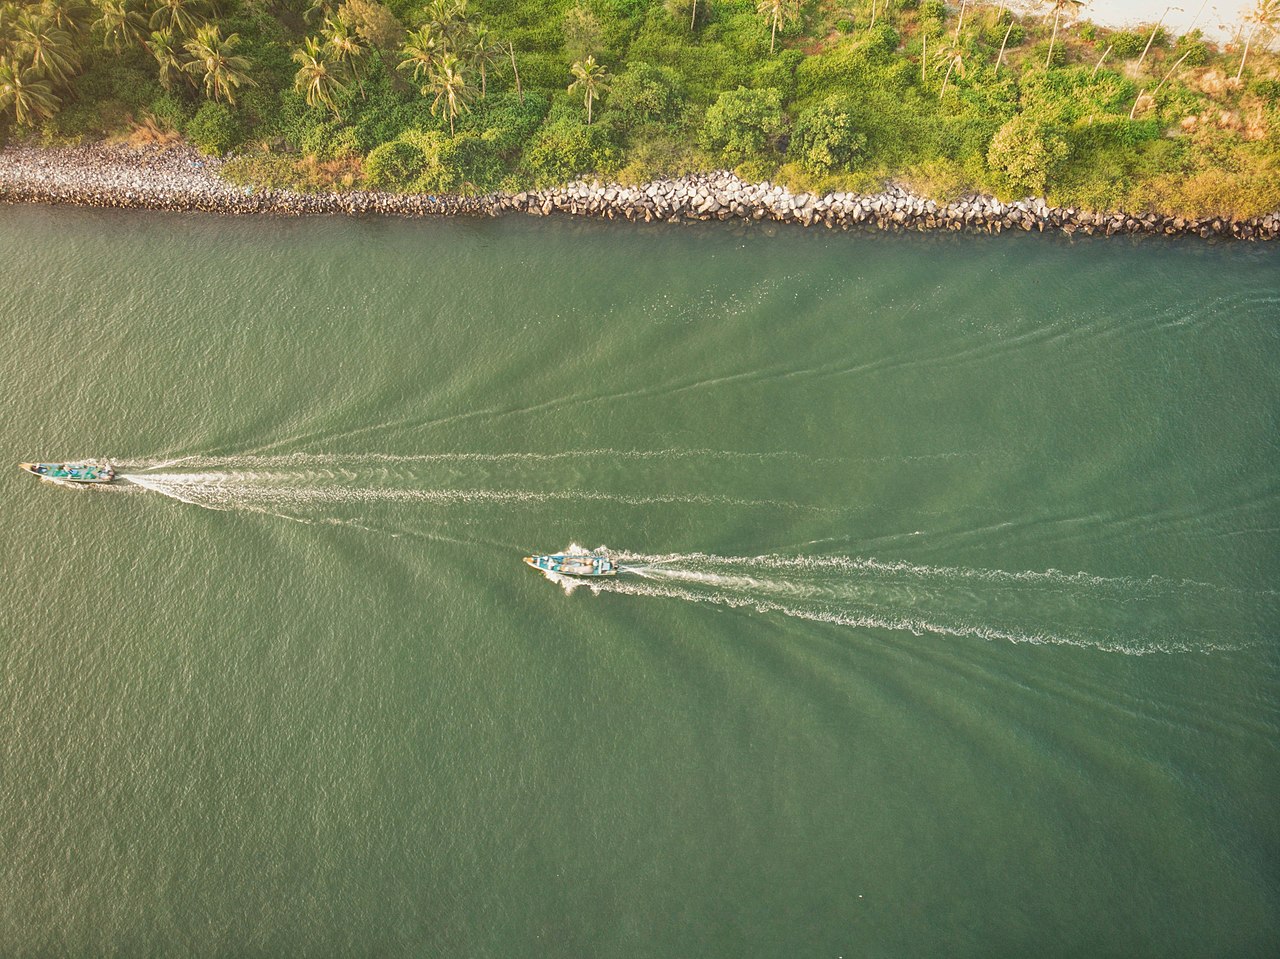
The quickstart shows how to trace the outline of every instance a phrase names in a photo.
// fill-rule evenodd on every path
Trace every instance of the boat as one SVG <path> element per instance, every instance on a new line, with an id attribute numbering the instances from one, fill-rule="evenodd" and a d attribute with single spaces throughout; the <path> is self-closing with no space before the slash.
<path id="1" fill-rule="evenodd" d="M 108 461 L 83 461 L 72 463 L 19 463 L 19 468 L 39 477 L 59 482 L 85 484 L 109 484 L 115 477 L 115 470 Z"/>
<path id="2" fill-rule="evenodd" d="M 615 576 L 618 571 L 617 565 L 607 556 L 588 553 L 567 553 L 535 556 L 526 556 L 523 561 L 528 565 L 543 572 L 554 573 L 578 577 L 594 577 Z"/>

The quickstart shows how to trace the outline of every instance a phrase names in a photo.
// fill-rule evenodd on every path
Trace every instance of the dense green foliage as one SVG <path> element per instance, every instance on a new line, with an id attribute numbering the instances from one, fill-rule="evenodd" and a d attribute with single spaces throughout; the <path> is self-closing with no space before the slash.
<path id="1" fill-rule="evenodd" d="M 843 6 L 770 0 L 558 0 L 170 0 L 41 0 L 0 4 L 0 135 L 37 134 L 51 142 L 80 137 L 180 134 L 205 152 L 238 154 L 229 170 L 250 181 L 322 189 L 368 186 L 429 192 L 482 191 L 593 176 L 632 179 L 724 166 L 808 189 L 870 189 L 893 177 L 940 196 L 974 188 L 1007 196 L 1034 193 L 1077 206 L 1250 214 L 1280 207 L 1280 62 L 1267 46 L 1280 24 L 1279 0 L 1260 0 L 1242 41 L 1220 49 L 1198 33 L 1172 38 L 1160 30 L 1113 31 L 1071 20 L 1072 0 L 1043 6 L 1044 16 L 1014 20 L 1006 7 L 967 5 L 964 16 L 940 0 Z"/>

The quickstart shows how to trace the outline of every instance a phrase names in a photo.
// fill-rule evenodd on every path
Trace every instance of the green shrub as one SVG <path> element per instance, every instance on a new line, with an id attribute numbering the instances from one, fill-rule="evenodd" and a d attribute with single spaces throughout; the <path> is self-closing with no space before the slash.
<path id="1" fill-rule="evenodd" d="M 775 89 L 750 90 L 739 86 L 736 91 L 723 92 L 708 110 L 700 136 L 700 142 L 722 162 L 734 166 L 753 160 L 762 159 L 772 143 L 784 130 L 780 93 Z"/>
<path id="2" fill-rule="evenodd" d="M 242 132 L 238 119 L 226 105 L 211 101 L 206 101 L 187 124 L 184 132 L 187 139 L 206 155 L 223 155 L 240 142 Z"/>
<path id="3" fill-rule="evenodd" d="M 1043 126 L 1023 116 L 1017 116 L 1004 124 L 992 139 L 987 158 L 989 168 L 1003 180 L 1005 186 L 1011 191 L 1044 195 L 1049 180 L 1069 151 L 1066 142 Z"/>
<path id="4" fill-rule="evenodd" d="M 1125 31 L 1119 31 L 1110 35 L 1108 41 L 1117 60 L 1127 60 L 1135 58 L 1140 55 L 1146 44 L 1146 35 Z"/>
<path id="5" fill-rule="evenodd" d="M 752 86 L 756 88 L 773 88 L 777 90 L 784 101 L 793 99 L 796 85 L 795 73 L 800 63 L 804 62 L 805 56 L 801 51 L 793 49 L 780 50 L 773 56 L 762 61 L 755 69 Z"/>
<path id="6" fill-rule="evenodd" d="M 363 168 L 366 179 L 372 187 L 406 192 L 421 175 L 426 164 L 426 157 L 418 146 L 402 140 L 396 140 L 375 148 L 365 159 Z"/>
<path id="7" fill-rule="evenodd" d="M 1051 67 L 1061 67 L 1066 65 L 1066 47 L 1061 41 L 1053 43 L 1051 54 L 1050 51 L 1050 41 L 1046 40 L 1033 45 L 1030 56 L 1033 63 L 1043 67 L 1047 60 Z"/>
<path id="8" fill-rule="evenodd" d="M 941 0 L 921 0 L 918 7 L 918 16 L 920 20 L 935 20 L 940 22 L 945 19 L 945 3 Z"/>
<path id="9" fill-rule="evenodd" d="M 866 135 L 858 130 L 855 124 L 856 106 L 846 98 L 832 94 L 818 105 L 801 114 L 796 124 L 789 146 L 789 155 L 800 163 L 807 172 L 821 174 L 850 169 L 865 152 Z"/>
<path id="10" fill-rule="evenodd" d="M 548 123 L 540 129 L 523 155 L 522 164 L 525 173 L 539 186 L 563 184 L 583 175 L 594 173 L 608 174 L 618 163 L 620 156 L 605 124 L 599 123 L 589 126 L 578 120 L 566 117 Z"/>
<path id="11" fill-rule="evenodd" d="M 1175 45 L 1175 52 L 1179 58 L 1184 56 L 1183 65 L 1192 67 L 1205 65 L 1209 58 L 1209 46 L 1202 38 L 1202 31 L 1194 30 L 1189 33 L 1178 38 Z"/>
<path id="12" fill-rule="evenodd" d="M 606 105 L 624 128 L 630 129 L 646 123 L 665 123 L 675 118 L 683 105 L 677 74 L 669 68 L 656 67 L 642 61 L 632 63 L 614 81 L 607 95 Z"/>
<path id="13" fill-rule="evenodd" d="M 891 54 L 895 52 L 901 43 L 901 36 L 886 19 L 878 23 L 868 32 L 866 43 L 870 53 Z"/>
<path id="14" fill-rule="evenodd" d="M 839 33 L 844 34 L 851 34 L 854 30 L 855 25 L 853 20 L 849 18 L 842 18 L 836 21 L 836 28 Z"/>
<path id="15" fill-rule="evenodd" d="M 1088 42 L 1092 42 L 1096 40 L 1097 36 L 1097 26 L 1088 20 L 1078 28 L 1078 36 L 1082 39 Z"/>
<path id="16" fill-rule="evenodd" d="M 192 116 L 191 108 L 184 102 L 170 93 L 165 93 L 152 102 L 148 108 L 150 114 L 161 127 L 174 131 L 181 132 L 190 120 Z"/>

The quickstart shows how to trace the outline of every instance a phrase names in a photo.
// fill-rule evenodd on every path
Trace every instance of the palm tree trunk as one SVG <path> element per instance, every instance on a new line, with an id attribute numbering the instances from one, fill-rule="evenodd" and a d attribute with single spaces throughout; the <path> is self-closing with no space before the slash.
<path id="1" fill-rule="evenodd" d="M 872 0 L 872 11 L 870 23 L 868 29 L 873 28 L 875 23 L 876 18 L 877 8 L 876 0 Z"/>
<path id="2" fill-rule="evenodd" d="M 1045 65 L 1047 70 L 1049 67 L 1051 62 L 1054 45 L 1056 38 L 1056 31 L 1058 27 L 1060 12 L 1056 12 L 1053 30 L 1051 36 L 1051 41 Z"/>
<path id="3" fill-rule="evenodd" d="M 692 35 L 695 28 L 696 18 L 697 0 L 693 0 L 692 7 L 690 30 Z"/>
<path id="4" fill-rule="evenodd" d="M 509 48 L 510 56 L 513 68 L 513 72 L 516 86 L 520 104 L 523 106 L 525 101 L 524 101 L 522 89 L 515 58 L 513 42 L 509 41 Z"/>
<path id="5" fill-rule="evenodd" d="M 1189 49 L 1175 64 L 1152 92 L 1153 99 L 1158 91 L 1171 77 L 1185 59 L 1189 56 L 1191 51 Z"/>
<path id="6" fill-rule="evenodd" d="M 1241 63 L 1235 79 L 1239 81 L 1244 68 L 1253 34 L 1251 33 L 1247 38 L 1242 57 Z"/>
<path id="7" fill-rule="evenodd" d="M 1148 51 L 1154 40 L 1156 33 L 1160 30 L 1160 25 L 1159 21 L 1154 28 L 1146 44 L 1137 64 L 1136 66 L 1140 68 L 1145 59 Z"/>
<path id="8" fill-rule="evenodd" d="M 481 62 L 482 91 L 482 99 L 485 99 L 487 94 L 486 89 L 486 70 L 485 65 Z"/>
<path id="9" fill-rule="evenodd" d="M 772 21 L 771 42 L 770 54 L 773 55 L 776 37 L 776 31 L 778 23 L 778 15 L 776 11 Z"/>
<path id="10" fill-rule="evenodd" d="M 998 72 L 1006 46 L 1008 37 L 1011 33 L 1014 22 L 1011 20 L 1010 24 L 1009 24 L 1001 46 L 995 69 Z"/>
<path id="11" fill-rule="evenodd" d="M 927 33 L 922 33 L 922 67 L 921 71 L 922 77 L 922 86 L 926 85 L 927 45 Z"/>
<path id="12" fill-rule="evenodd" d="M 944 77 L 944 82 L 941 89 L 939 99 L 942 100 L 953 68 L 954 68 L 955 63 L 954 58 L 949 64 L 947 73 Z"/>
<path id="13" fill-rule="evenodd" d="M 1113 48 L 1113 45 L 1109 45 L 1106 49 L 1091 73 L 1090 78 L 1091 80 L 1095 76 L 1102 64 Z"/>
<path id="14" fill-rule="evenodd" d="M 962 2 L 957 25 L 955 37 L 955 42 L 959 42 L 958 41 L 963 23 L 967 0 L 962 0 Z"/>
<path id="15" fill-rule="evenodd" d="M 1144 87 L 1140 92 L 1131 109 L 1128 119 L 1133 120 L 1135 116 L 1137 105 L 1146 91 Z"/>

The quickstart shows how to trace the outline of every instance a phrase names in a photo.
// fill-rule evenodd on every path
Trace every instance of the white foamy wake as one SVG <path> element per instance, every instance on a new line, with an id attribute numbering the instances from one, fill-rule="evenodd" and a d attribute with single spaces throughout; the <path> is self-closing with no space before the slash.
<path id="1" fill-rule="evenodd" d="M 1241 649 L 1263 639 L 1262 619 L 1276 616 L 1274 594 L 1252 593 L 1250 606 L 1271 608 L 1256 622 L 1230 618 L 1242 591 L 1214 585 L 1156 577 L 1128 578 L 1045 570 L 1013 571 L 932 566 L 848 556 L 720 556 L 704 553 L 643 554 L 599 547 L 621 565 L 618 577 L 595 579 L 552 577 L 568 594 L 583 587 L 595 593 L 671 599 L 779 615 L 830 625 L 908 632 L 919 636 L 964 637 L 1021 644 L 1070 646 L 1136 655 Z"/>

